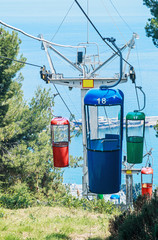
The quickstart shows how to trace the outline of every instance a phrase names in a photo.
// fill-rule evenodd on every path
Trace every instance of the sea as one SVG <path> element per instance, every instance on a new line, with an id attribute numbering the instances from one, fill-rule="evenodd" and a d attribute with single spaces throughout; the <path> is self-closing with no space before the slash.
<path id="1" fill-rule="evenodd" d="M 128 42 L 132 37 L 133 32 L 139 34 L 139 39 L 135 39 L 135 47 L 131 51 L 128 61 L 133 65 L 136 73 L 136 82 L 137 86 L 141 86 L 146 95 L 146 108 L 142 111 L 148 116 L 158 116 L 158 49 L 153 44 L 151 39 L 147 38 L 144 27 L 150 14 L 143 5 L 141 11 L 144 11 L 144 14 L 140 13 L 126 15 L 123 20 L 118 16 L 114 15 L 113 20 L 108 16 L 102 16 L 92 17 L 93 21 L 103 37 L 114 37 L 119 47 Z M 2 21 L 20 29 L 34 36 L 39 36 L 41 33 L 45 39 L 61 44 L 68 45 L 76 45 L 87 41 L 87 22 L 83 15 L 75 17 L 75 15 L 68 16 L 62 24 L 63 17 L 53 17 L 53 10 L 52 17 L 47 17 L 31 16 L 30 18 L 19 16 L 3 16 Z M 58 95 L 54 98 L 56 91 L 52 84 L 46 84 L 40 77 L 40 68 L 26 65 L 21 71 L 24 77 L 23 84 L 24 99 L 29 102 L 38 86 L 48 89 L 51 88 L 52 94 L 52 99 L 55 103 L 53 109 L 54 115 L 60 115 L 69 118 L 70 114 Z M 45 65 L 48 70 L 50 69 L 45 51 L 41 49 L 41 44 L 40 42 L 27 37 L 21 33 L 17 33 L 22 41 L 20 45 L 20 54 L 27 58 L 27 62 L 40 65 L 41 66 Z M 145 133 L 144 155 L 152 148 L 152 155 L 149 160 L 153 161 L 154 177 L 154 184 L 158 187 L 158 138 L 156 138 L 156 133 L 153 127 L 146 127 Z M 77 120 L 81 118 L 81 94 L 80 89 L 71 88 L 71 92 L 66 86 L 57 86 L 60 93 Z M 124 115 L 131 111 L 138 109 L 138 105 L 134 85 L 129 79 L 127 82 L 116 87 L 123 91 L 125 98 Z M 52 52 L 50 52 L 57 73 L 64 73 L 64 77 L 68 77 L 78 76 L 79 73 Z M 112 52 L 99 37 L 93 28 L 89 25 L 89 34 L 88 38 L 89 42 L 94 42 L 98 44 L 102 61 L 109 57 Z M 75 184 L 82 184 L 82 167 L 73 169 L 69 168 L 64 169 L 64 183 Z M 77 137 L 72 138 L 69 148 L 69 154 L 78 157 L 83 155 L 82 138 L 82 134 Z M 115 73 L 119 73 L 119 60 L 115 61 L 107 65 L 99 74 L 106 77 L 113 77 Z M 59 51 L 75 63 L 77 54 L 76 49 L 56 47 Z M 146 165 L 147 157 L 145 157 L 142 164 L 133 166 L 136 168 L 141 168 Z M 126 140 L 124 131 L 123 151 L 123 155 L 126 155 Z M 140 183 L 140 174 L 134 177 L 134 183 Z M 141 93 L 139 93 L 140 106 L 143 106 L 143 99 Z M 124 51 L 123 55 L 125 59 L 129 51 Z M 122 184 L 126 177 L 122 175 Z M 128 64 L 125 72 L 129 71 Z M 47 8 L 42 10 L 46 11 Z M 13 31 L 8 29 L 6 30 Z"/>

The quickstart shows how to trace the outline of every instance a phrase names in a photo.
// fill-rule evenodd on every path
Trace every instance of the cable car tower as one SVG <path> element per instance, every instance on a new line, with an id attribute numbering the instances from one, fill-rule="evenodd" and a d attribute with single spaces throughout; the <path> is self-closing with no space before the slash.
<path id="1" fill-rule="evenodd" d="M 135 44 L 135 39 L 137 38 L 137 34 L 134 33 L 130 41 L 124 45 L 120 48 L 118 48 L 113 38 L 106 39 L 102 37 L 91 21 L 88 16 L 88 20 L 90 23 L 100 36 L 104 42 L 109 42 L 108 45 L 113 49 L 113 54 L 108 58 L 101 62 L 100 60 L 99 47 L 97 43 L 93 42 L 89 42 L 88 36 L 87 38 L 87 42 L 83 43 L 79 43 L 78 46 L 68 46 L 71 48 L 76 48 L 76 60 L 77 61 L 73 62 L 65 56 L 50 43 L 45 42 L 42 35 L 40 36 L 42 43 L 42 49 L 45 50 L 49 64 L 50 69 L 49 73 L 44 66 L 40 71 L 41 77 L 47 83 L 57 84 L 69 87 L 69 89 L 74 88 L 79 88 L 81 91 L 81 102 L 82 124 L 83 152 L 83 167 L 82 188 L 83 196 L 87 196 L 93 194 L 88 191 L 88 175 L 87 154 L 86 143 L 87 145 L 86 130 L 86 124 L 84 108 L 84 98 L 86 94 L 89 89 L 98 88 L 102 85 L 106 87 L 112 87 L 120 83 L 126 83 L 130 74 L 125 73 L 128 59 L 131 49 L 133 49 Z M 63 60 L 78 71 L 78 75 L 74 77 L 64 77 L 63 73 L 61 74 L 57 73 L 55 68 L 55 64 L 52 60 L 50 50 L 56 54 Z M 99 71 L 108 64 L 116 57 L 120 57 L 120 73 L 113 77 L 107 78 L 97 76 Z M 88 46 L 93 46 L 95 51 L 92 55 L 88 53 Z M 128 52 L 125 60 L 122 56 L 122 52 L 128 47 Z M 94 127 L 95 125 L 96 118 L 90 120 L 94 122 Z M 81 11 L 87 16 L 82 8 Z M 78 4 L 76 0 L 74 1 Z"/>

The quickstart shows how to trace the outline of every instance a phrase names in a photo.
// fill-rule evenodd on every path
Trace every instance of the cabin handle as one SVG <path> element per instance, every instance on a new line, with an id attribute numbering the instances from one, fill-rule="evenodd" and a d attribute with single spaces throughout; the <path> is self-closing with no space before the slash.
<path id="1" fill-rule="evenodd" d="M 100 89 L 105 89 L 114 87 L 119 84 L 122 78 L 122 64 L 123 66 L 122 61 L 123 63 L 122 52 L 121 51 L 115 43 L 116 39 L 112 38 L 104 38 L 104 40 L 106 40 L 110 42 L 110 44 L 111 42 L 113 46 L 117 49 L 118 53 L 118 54 L 120 57 L 120 72 L 118 81 L 112 85 L 108 86 L 110 85 L 102 85 L 101 84 Z"/>
<path id="2" fill-rule="evenodd" d="M 144 110 L 144 109 L 146 105 L 146 96 L 144 92 L 145 91 L 143 91 L 141 86 L 137 86 L 134 88 L 138 88 L 142 93 L 144 98 L 144 104 L 142 108 L 138 110 L 133 111 L 135 112 L 138 112 Z"/>

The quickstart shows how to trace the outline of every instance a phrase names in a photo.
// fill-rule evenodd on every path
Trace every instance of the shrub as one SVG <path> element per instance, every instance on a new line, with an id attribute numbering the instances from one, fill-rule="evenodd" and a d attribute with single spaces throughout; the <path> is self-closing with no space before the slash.
<path id="1" fill-rule="evenodd" d="M 113 203 L 109 202 L 107 202 L 103 199 L 97 200 L 98 199 L 89 200 L 85 198 L 82 198 L 80 199 L 73 196 L 68 192 L 64 194 L 50 200 L 49 198 L 49 205 L 53 206 L 56 205 L 67 207 L 78 208 L 90 211 L 92 212 L 93 211 L 99 213 L 104 213 L 111 214 L 117 211 L 115 206 Z"/>
<path id="2" fill-rule="evenodd" d="M 50 191 L 47 196 L 40 192 L 33 195 L 33 192 L 30 191 L 29 188 L 26 183 L 20 183 L 20 182 L 15 185 L 9 188 L 6 193 L 1 193 L 0 196 L 0 206 L 2 207 L 11 209 L 26 208 L 37 205 L 58 206 L 66 207 L 71 208 L 78 208 L 90 211 L 90 212 L 105 213 L 109 214 L 116 213 L 116 211 L 118 211 L 113 203 L 109 202 L 107 202 L 103 199 L 98 200 L 96 199 L 90 200 L 83 198 L 80 199 L 75 197 L 71 195 L 69 190 L 67 187 L 67 189 L 63 187 L 60 191 L 55 192 L 54 190 Z"/>
<path id="3" fill-rule="evenodd" d="M 12 187 L 10 187 L 6 193 L 1 193 L 0 198 L 0 203 L 2 207 L 13 209 L 24 208 L 29 208 L 27 207 L 32 206 L 35 201 L 35 200 L 32 194 L 29 190 L 28 186 L 24 183 L 18 183 Z"/>
<path id="4" fill-rule="evenodd" d="M 133 240 L 145 240 L 158 239 L 158 198 L 155 193 L 154 198 L 150 199 L 145 196 L 139 196 L 135 203 L 134 204 L 134 209 L 133 211 L 129 210 L 121 214 L 120 216 L 116 216 L 114 219 L 110 220 L 109 230 L 112 236 L 108 239 L 117 240 L 124 240 L 128 239 Z"/>
<path id="5" fill-rule="evenodd" d="M 114 237 L 118 236 L 120 226 L 122 225 L 127 217 L 128 213 L 129 214 L 128 210 L 127 212 L 123 212 L 123 213 L 117 216 L 113 216 L 115 217 L 112 219 L 110 219 L 109 224 L 109 232 L 111 233 L 111 237 L 113 237 L 109 239 L 114 239 Z"/>

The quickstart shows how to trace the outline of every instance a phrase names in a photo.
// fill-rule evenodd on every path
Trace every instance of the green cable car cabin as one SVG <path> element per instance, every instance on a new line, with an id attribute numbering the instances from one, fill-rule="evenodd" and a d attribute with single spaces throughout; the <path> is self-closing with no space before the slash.
<path id="1" fill-rule="evenodd" d="M 126 117 L 126 132 L 127 150 L 127 162 L 133 164 L 137 164 L 142 163 L 143 157 L 143 147 L 144 143 L 145 125 L 145 114 L 142 112 L 134 111 L 136 112 L 129 112 Z"/>

